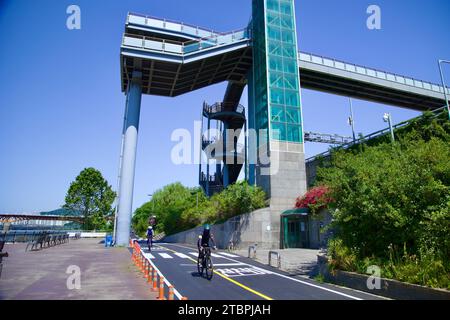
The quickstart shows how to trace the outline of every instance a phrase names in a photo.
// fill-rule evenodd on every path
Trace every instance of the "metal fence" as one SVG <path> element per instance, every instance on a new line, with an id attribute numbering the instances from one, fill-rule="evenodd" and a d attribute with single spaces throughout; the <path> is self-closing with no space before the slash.
<path id="1" fill-rule="evenodd" d="M 13 230 L 13 231 L 4 232 L 0 232 L 0 242 L 11 243 L 24 243 L 34 241 L 44 234 L 51 236 L 65 235 L 69 233 L 65 231 L 52 231 L 30 230 L 16 230 L 18 231 Z"/>
<path id="2" fill-rule="evenodd" d="M 351 63 L 349 63 L 334 59 L 303 52 L 299 52 L 299 60 L 302 61 L 316 64 L 332 68 L 372 77 L 414 87 L 441 93 L 444 93 L 443 87 L 437 84 L 408 77 L 402 76 L 397 74 L 366 67 Z M 446 88 L 449 95 L 450 93 L 450 88 Z"/>

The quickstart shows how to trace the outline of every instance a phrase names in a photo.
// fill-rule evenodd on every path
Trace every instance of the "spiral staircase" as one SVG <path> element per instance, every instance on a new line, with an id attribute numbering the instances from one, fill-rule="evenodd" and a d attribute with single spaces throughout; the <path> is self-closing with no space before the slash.
<path id="1" fill-rule="evenodd" d="M 202 135 L 201 140 L 202 150 L 206 156 L 207 163 L 200 166 L 199 182 L 208 197 L 214 194 L 221 191 L 229 185 L 236 182 L 242 169 L 245 165 L 246 161 L 246 145 L 238 143 L 239 136 L 242 133 L 246 123 L 245 108 L 241 105 L 235 102 L 220 102 L 210 105 L 205 102 L 203 105 L 202 120 L 206 119 L 207 127 L 206 136 Z M 220 133 L 211 138 L 211 125 L 214 121 Z M 213 171 L 210 162 L 215 159 L 215 167 Z M 203 170 L 204 165 L 207 169 Z"/>

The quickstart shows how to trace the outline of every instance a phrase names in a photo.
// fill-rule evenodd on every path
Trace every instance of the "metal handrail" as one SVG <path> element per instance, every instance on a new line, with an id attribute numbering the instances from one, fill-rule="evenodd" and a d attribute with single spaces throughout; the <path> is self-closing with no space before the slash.
<path id="1" fill-rule="evenodd" d="M 148 15 L 141 14 L 137 13 L 129 12 L 127 16 L 128 18 L 131 14 L 132 15 L 141 17 L 149 19 L 148 18 L 156 20 L 163 22 L 168 22 L 178 24 L 181 26 L 187 26 L 198 29 L 204 31 L 210 32 L 216 34 L 220 34 L 220 32 L 215 31 L 211 29 L 201 27 L 187 23 L 182 22 L 174 20 L 163 18 L 156 17 Z"/>
<path id="2" fill-rule="evenodd" d="M 158 41 L 158 42 L 174 44 L 182 46 L 185 42 L 184 42 L 173 40 L 162 39 L 157 37 L 146 36 L 134 34 L 126 33 L 124 33 L 123 37 L 137 38 L 138 39 L 147 40 Z"/>
<path id="3" fill-rule="evenodd" d="M 219 136 L 212 138 L 214 139 L 208 140 L 203 134 L 202 141 L 202 145 L 204 149 L 208 146 L 214 144 L 218 143 L 222 143 L 223 144 L 223 135 L 221 134 L 217 135 Z M 245 146 L 244 144 L 237 142 L 235 144 L 237 153 L 242 153 Z M 230 142 L 229 144 L 230 146 L 232 141 L 228 141 Z M 232 152 L 236 150 L 234 150 L 229 151 Z"/>
<path id="4" fill-rule="evenodd" d="M 208 181 L 206 175 L 203 171 L 200 176 L 200 182 L 207 182 L 216 185 L 222 185 L 222 183 L 219 178 L 215 175 L 209 175 L 209 179 Z"/>
<path id="5" fill-rule="evenodd" d="M 11 230 L 13 231 L 1 232 L 0 233 L 0 241 L 8 242 L 11 243 L 22 242 L 26 242 L 33 241 L 41 236 L 51 236 L 68 234 L 68 232 L 64 231 L 38 231 L 34 230 L 28 231 L 21 231 Z"/>
<path id="6" fill-rule="evenodd" d="M 278 263 L 277 264 L 277 268 L 280 269 L 281 267 L 281 254 L 279 252 L 273 251 L 269 251 L 268 256 L 268 263 L 270 267 L 271 265 L 271 259 L 272 255 L 275 255 L 277 258 Z"/>
<path id="7" fill-rule="evenodd" d="M 216 35 L 195 40 L 191 40 L 183 42 L 172 40 L 168 40 L 159 38 L 133 34 L 125 33 L 122 39 L 122 45 L 138 47 L 146 50 L 145 41 L 148 40 L 161 43 L 160 51 L 174 53 L 185 54 L 194 52 L 222 45 L 225 45 L 241 41 L 247 40 L 250 38 L 248 33 L 244 33 L 249 30 L 247 28 L 235 31 L 221 35 Z M 126 38 L 131 38 L 140 39 L 141 43 L 138 45 L 134 45 L 126 44 Z M 165 44 L 171 44 L 176 45 L 180 47 L 176 52 L 165 49 Z M 232 35 L 231 41 L 225 42 L 219 42 L 217 37 L 224 37 L 228 35 Z M 242 33 L 244 32 L 242 37 L 237 38 L 233 35 Z M 193 45 L 199 45 L 192 50 Z M 158 50 L 160 49 L 153 48 L 150 50 Z"/>
<path id="8" fill-rule="evenodd" d="M 211 105 L 209 105 L 205 103 L 203 108 L 204 112 L 208 113 L 209 114 L 222 112 L 227 111 L 226 107 L 235 105 L 234 103 L 230 103 L 218 102 Z M 245 115 L 245 107 L 239 103 L 233 111 L 234 112 Z"/>
<path id="9" fill-rule="evenodd" d="M 370 68 L 336 59 L 304 52 L 299 51 L 299 60 L 312 63 L 326 66 L 358 74 L 363 74 L 375 78 L 402 84 L 423 89 L 441 93 L 444 93 L 443 87 L 437 84 L 431 82 L 420 80 L 413 78 L 404 76 L 394 73 L 381 70 L 374 68 Z M 343 69 L 336 66 L 336 62 L 337 63 L 343 64 L 344 68 Z M 313 57 L 321 60 L 321 63 L 313 61 Z M 348 70 L 347 66 L 352 66 L 355 71 Z M 331 66 L 325 63 L 326 60 L 332 62 Z M 311 57 L 308 59 L 303 59 L 301 55 Z M 358 72 L 358 68 L 364 70 L 364 73 Z M 373 71 L 375 75 L 368 74 L 368 71 Z M 385 77 L 378 76 L 378 73 L 381 73 L 385 75 Z M 404 81 L 397 81 L 398 77 L 404 79 Z M 424 84 L 430 85 L 430 88 L 425 88 Z M 388 76 L 392 76 L 395 80 L 388 79 Z M 412 85 L 407 83 L 407 80 L 412 81 Z M 447 90 L 450 94 L 450 88 L 447 87 Z M 415 84 L 417 83 L 421 83 L 421 86 Z M 433 88 L 435 87 L 439 88 L 436 90 Z"/>
<path id="10" fill-rule="evenodd" d="M 340 150 L 344 150 L 356 144 L 364 142 L 374 138 L 382 136 L 390 132 L 390 128 L 385 128 L 369 134 L 363 137 L 356 139 L 353 143 L 353 141 L 335 148 L 332 150 L 328 150 L 319 154 L 318 154 L 306 159 L 305 162 L 307 163 L 315 161 L 319 157 L 326 157 L 330 156 L 333 151 L 338 149 Z M 419 119 L 423 117 L 423 115 L 401 122 L 392 126 L 393 129 L 398 129 L 407 125 L 414 121 Z M 441 111 L 445 110 L 446 106 L 433 110 L 433 114 L 432 118 L 438 117 Z"/>

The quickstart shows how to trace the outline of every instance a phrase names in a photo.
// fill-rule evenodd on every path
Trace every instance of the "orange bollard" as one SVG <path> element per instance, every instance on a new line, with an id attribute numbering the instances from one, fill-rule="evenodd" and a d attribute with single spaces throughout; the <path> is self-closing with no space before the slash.
<path id="1" fill-rule="evenodd" d="M 166 300 L 164 296 L 164 277 L 160 276 L 159 279 L 159 295 L 157 299 L 160 300 Z"/>
<path id="2" fill-rule="evenodd" d="M 156 293 L 157 289 L 157 272 L 155 268 L 153 271 L 153 284 L 152 291 L 155 291 Z"/>
<path id="3" fill-rule="evenodd" d="M 144 270 L 145 268 L 144 277 L 146 279 L 148 279 L 149 275 L 149 266 L 148 261 L 149 260 L 145 259 L 145 266 Z"/>
<path id="4" fill-rule="evenodd" d="M 153 269 L 150 263 L 149 264 L 149 268 L 147 281 L 151 286 L 153 283 L 153 279 L 152 277 L 153 273 Z"/>
<path id="5" fill-rule="evenodd" d="M 174 290 L 173 286 L 169 286 L 168 300 L 174 300 Z"/>

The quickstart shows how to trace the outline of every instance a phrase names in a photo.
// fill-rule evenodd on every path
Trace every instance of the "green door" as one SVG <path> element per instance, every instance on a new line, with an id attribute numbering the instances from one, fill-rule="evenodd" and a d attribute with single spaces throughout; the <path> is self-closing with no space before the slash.
<path id="1" fill-rule="evenodd" d="M 300 233 L 300 227 L 298 219 L 289 219 L 288 222 L 288 248 L 297 248 L 299 247 Z"/>
<path id="2" fill-rule="evenodd" d="M 309 248 L 308 224 L 308 220 L 307 216 L 295 216 L 287 218 L 287 222 L 284 227 L 286 228 L 285 232 L 286 238 L 286 248 Z"/>

